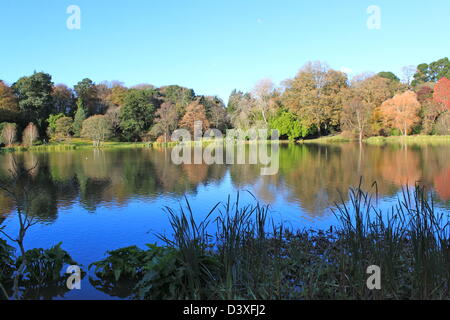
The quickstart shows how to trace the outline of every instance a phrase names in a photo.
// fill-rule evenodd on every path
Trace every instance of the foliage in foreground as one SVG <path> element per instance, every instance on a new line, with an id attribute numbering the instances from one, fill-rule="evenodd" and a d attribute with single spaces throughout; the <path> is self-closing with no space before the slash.
<path id="1" fill-rule="evenodd" d="M 376 199 L 359 188 L 350 190 L 350 203 L 337 205 L 335 213 L 340 223 L 337 228 L 324 231 L 303 230 L 293 233 L 280 225 L 276 225 L 268 219 L 269 207 L 258 205 L 239 206 L 239 195 L 233 205 L 229 200 L 220 207 L 216 205 L 202 222 L 196 222 L 189 203 L 177 213 L 171 209 L 167 208 L 173 230 L 171 237 L 160 235 L 166 246 L 149 245 L 147 250 L 132 247 L 111 251 L 106 259 L 93 264 L 97 279 L 89 279 L 98 289 L 124 297 L 143 299 L 450 299 L 450 233 L 449 214 L 435 209 L 433 202 L 422 188 L 417 187 L 414 191 L 405 190 L 397 205 L 386 213 L 376 207 Z M 382 289 L 372 291 L 367 289 L 366 281 L 369 276 L 366 272 L 369 265 L 380 265 L 382 274 Z M 215 234 L 208 232 L 210 224 L 215 224 Z"/>
<path id="2" fill-rule="evenodd" d="M 58 296 L 63 297 L 69 290 L 66 286 L 66 282 L 68 275 L 64 275 L 64 266 L 77 264 L 66 251 L 62 249 L 60 243 L 49 249 L 45 249 L 37 248 L 26 251 L 24 256 L 14 257 L 15 249 L 7 244 L 5 241 L 0 239 L 0 299 L 7 299 L 14 296 L 14 292 L 18 294 L 15 298 L 26 299 L 51 299 Z M 23 270 L 19 271 L 24 260 L 26 265 Z M 17 278 L 17 283 L 14 282 Z"/>

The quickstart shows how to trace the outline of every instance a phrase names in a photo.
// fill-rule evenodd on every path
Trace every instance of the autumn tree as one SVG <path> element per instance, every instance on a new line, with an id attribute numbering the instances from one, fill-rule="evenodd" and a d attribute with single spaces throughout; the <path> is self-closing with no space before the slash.
<path id="1" fill-rule="evenodd" d="M 436 115 L 436 122 L 434 132 L 441 135 L 450 135 L 450 81 L 448 78 L 444 77 L 437 82 L 435 86 L 434 91 L 433 100 L 435 104 L 434 113 L 432 114 Z"/>
<path id="2" fill-rule="evenodd" d="M 286 88 L 282 97 L 283 105 L 291 112 L 301 118 L 303 123 L 308 126 L 313 127 L 321 134 L 323 129 L 327 130 L 333 126 L 337 127 L 339 123 L 339 117 L 343 102 L 341 92 L 347 85 L 347 78 L 344 73 L 329 69 L 327 65 L 319 62 L 307 63 L 300 71 L 294 79 L 285 82 Z"/>
<path id="3" fill-rule="evenodd" d="M 210 124 L 207 118 L 204 106 L 197 100 L 188 105 L 185 114 L 179 123 L 179 127 L 185 128 L 189 130 L 193 135 L 194 131 L 194 126 L 195 122 L 200 121 L 202 124 L 202 129 L 203 131 L 207 130 L 210 126 Z"/>
<path id="4" fill-rule="evenodd" d="M 112 92 L 112 83 L 111 83 L 107 81 L 104 81 L 100 83 L 95 85 L 97 94 L 97 106 L 95 112 L 95 114 L 102 114 L 106 113 L 107 110 L 112 107 L 115 107 L 112 103 L 110 99 Z"/>
<path id="5" fill-rule="evenodd" d="M 373 108 L 369 104 L 358 97 L 353 97 L 352 99 L 344 104 L 342 115 L 342 128 L 349 131 L 357 134 L 360 143 L 362 142 L 363 138 L 366 133 L 372 116 Z"/>
<path id="6" fill-rule="evenodd" d="M 159 90 L 163 96 L 164 102 L 168 102 L 174 104 L 177 110 L 179 118 L 180 116 L 181 118 L 184 114 L 188 105 L 195 100 L 195 94 L 194 90 L 176 85 L 172 85 L 166 86 L 160 88 Z"/>
<path id="7" fill-rule="evenodd" d="M 229 127 L 229 117 L 223 105 L 214 104 L 212 107 L 209 111 L 209 115 L 208 117 L 210 122 L 213 127 L 218 129 L 223 132 Z"/>
<path id="8" fill-rule="evenodd" d="M 0 109 L 4 109 L 16 112 L 18 111 L 18 103 L 16 97 L 12 88 L 7 85 L 1 80 L 0 81 Z"/>
<path id="9" fill-rule="evenodd" d="M 361 81 L 356 80 L 352 82 L 352 88 L 355 92 L 357 96 L 372 107 L 375 108 L 381 106 L 382 103 L 388 99 L 392 98 L 395 94 L 404 91 L 405 88 L 389 79 L 378 76 L 373 76 L 365 79 Z"/>
<path id="10" fill-rule="evenodd" d="M 448 109 L 442 104 L 436 103 L 431 99 L 428 99 L 420 105 L 422 106 L 420 115 L 422 119 L 422 125 L 421 132 L 424 134 L 432 134 L 436 133 L 436 126 L 438 121 L 443 114 L 447 112 Z"/>
<path id="11" fill-rule="evenodd" d="M 0 122 L 7 121 L 16 121 L 19 113 L 19 108 L 17 99 L 12 88 L 7 85 L 0 79 Z"/>
<path id="12" fill-rule="evenodd" d="M 420 104 L 417 100 L 417 94 L 411 91 L 408 91 L 403 93 L 395 95 L 393 98 L 386 101 L 382 104 L 380 110 L 384 121 L 387 126 L 398 129 L 405 137 L 411 129 L 420 119 L 418 115 L 420 110 Z"/>
<path id="13" fill-rule="evenodd" d="M 434 89 L 434 93 L 433 98 L 436 103 L 442 104 L 448 109 L 450 109 L 450 81 L 449 79 L 444 77 L 437 82 Z"/>
<path id="14" fill-rule="evenodd" d="M 27 146 L 31 146 L 36 142 L 39 137 L 39 133 L 37 128 L 34 124 L 30 122 L 24 130 L 22 134 L 22 140 L 23 144 Z"/>
<path id="15" fill-rule="evenodd" d="M 95 115 L 90 117 L 83 121 L 83 124 L 81 134 L 82 137 L 90 139 L 93 141 L 93 145 L 96 147 L 100 146 L 101 143 L 110 137 L 112 132 L 111 129 L 110 124 L 104 115 Z"/>
<path id="16" fill-rule="evenodd" d="M 204 105 L 207 118 L 210 122 L 211 126 L 222 131 L 226 129 L 228 125 L 228 115 L 225 108 L 224 102 L 219 97 L 215 96 L 202 96 L 200 100 L 200 104 Z"/>
<path id="17" fill-rule="evenodd" d="M 435 126 L 438 119 L 443 113 L 447 111 L 447 108 L 444 104 L 436 102 L 433 98 L 434 94 L 434 84 L 430 83 L 426 83 L 418 86 L 416 88 L 417 99 L 421 105 L 421 110 L 420 115 L 422 119 L 421 128 L 421 132 L 424 134 L 432 134 L 435 130 Z"/>
<path id="18" fill-rule="evenodd" d="M 446 112 L 441 115 L 440 116 L 437 121 L 435 127 L 435 133 L 441 135 L 450 135 L 450 112 Z"/>
<path id="19" fill-rule="evenodd" d="M 120 117 L 121 111 L 121 107 L 111 107 L 113 108 L 109 108 L 105 114 L 106 118 L 109 122 L 111 126 L 113 136 L 119 136 L 120 134 L 120 126 L 121 122 Z"/>
<path id="20" fill-rule="evenodd" d="M 227 111 L 230 116 L 230 121 L 234 128 L 238 128 L 246 130 L 253 126 L 254 122 L 254 118 L 253 109 L 255 103 L 250 93 L 244 93 L 240 91 L 233 90 L 230 95 L 227 107 Z"/>
<path id="21" fill-rule="evenodd" d="M 118 107 L 122 106 L 124 104 L 124 100 L 128 89 L 125 87 L 120 83 L 116 83 L 112 86 L 111 91 L 111 93 L 109 97 L 109 100 L 113 106 Z"/>
<path id="22" fill-rule="evenodd" d="M 406 88 L 402 83 L 375 75 L 375 76 L 362 77 L 353 80 L 351 86 L 351 93 L 345 92 L 346 101 L 350 101 L 354 98 L 358 99 L 372 110 L 371 115 L 370 124 L 368 128 L 368 133 L 373 134 L 379 134 L 383 128 L 383 118 L 379 109 L 383 102 L 393 97 L 397 93 L 405 92 Z"/>
<path id="23" fill-rule="evenodd" d="M 434 91 L 434 84 L 423 84 L 416 87 L 416 92 L 418 101 L 422 104 L 428 100 L 432 100 L 433 99 Z"/>
<path id="24" fill-rule="evenodd" d="M 16 141 L 17 135 L 17 125 L 14 123 L 6 123 L 2 124 L 2 128 L 3 126 L 1 133 L 2 142 L 7 146 L 11 146 Z"/>
<path id="25" fill-rule="evenodd" d="M 160 135 L 164 135 L 164 142 L 168 142 L 168 137 L 172 131 L 176 129 L 178 122 L 178 113 L 175 104 L 168 102 L 164 102 L 158 110 L 156 111 L 155 116 L 154 125 L 151 130 L 152 135 L 157 137 Z"/>
<path id="26" fill-rule="evenodd" d="M 252 94 L 255 100 L 255 105 L 261 115 L 263 122 L 267 127 L 270 108 L 273 103 L 274 94 L 275 92 L 275 88 L 273 82 L 269 79 L 263 79 L 258 81 L 252 90 Z"/>

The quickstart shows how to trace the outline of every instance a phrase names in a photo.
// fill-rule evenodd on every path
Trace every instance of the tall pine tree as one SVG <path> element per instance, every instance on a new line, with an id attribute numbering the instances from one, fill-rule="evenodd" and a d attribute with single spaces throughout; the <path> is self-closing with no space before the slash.
<path id="1" fill-rule="evenodd" d="M 83 100 L 80 96 L 77 101 L 77 109 L 76 113 L 74 117 L 73 128 L 74 136 L 76 137 L 80 137 L 82 128 L 83 121 L 86 119 L 86 112 L 84 106 Z"/>

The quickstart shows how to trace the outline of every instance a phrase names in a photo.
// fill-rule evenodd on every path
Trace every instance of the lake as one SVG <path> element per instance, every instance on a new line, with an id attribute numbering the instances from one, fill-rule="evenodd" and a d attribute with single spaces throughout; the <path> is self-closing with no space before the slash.
<path id="1" fill-rule="evenodd" d="M 201 220 L 217 202 L 225 202 L 229 194 L 233 199 L 240 191 L 241 203 L 252 203 L 256 200 L 270 205 L 272 218 L 294 228 L 328 228 L 336 223 L 332 210 L 336 202 L 346 201 L 349 187 L 357 186 L 363 176 L 363 188 L 378 194 L 380 206 L 387 208 L 395 204 L 403 186 L 412 186 L 419 182 L 433 193 L 437 206 L 450 211 L 450 146 L 404 146 L 398 145 L 376 146 L 345 143 L 333 145 L 281 145 L 279 152 L 279 173 L 271 176 L 260 176 L 260 165 L 175 165 L 171 160 L 171 149 L 143 149 L 79 150 L 55 152 L 0 153 L 0 175 L 5 176 L 13 166 L 13 158 L 29 167 L 39 163 L 32 171 L 33 181 L 39 193 L 32 205 L 32 212 L 40 221 L 27 232 L 25 243 L 26 250 L 38 247 L 47 248 L 60 242 L 86 272 L 89 263 L 104 258 L 106 251 L 132 245 L 143 247 L 147 243 L 157 242 L 156 233 L 170 233 L 167 215 L 162 208 L 167 206 L 175 209 L 184 204 L 184 196 L 189 201 L 196 216 Z M 17 235 L 18 225 L 13 203 L 0 191 L 0 222 L 9 234 Z M 74 290 L 66 294 L 64 298 L 77 299 L 109 299 L 107 295 L 94 289 L 86 276 L 82 282 L 82 290 Z"/>

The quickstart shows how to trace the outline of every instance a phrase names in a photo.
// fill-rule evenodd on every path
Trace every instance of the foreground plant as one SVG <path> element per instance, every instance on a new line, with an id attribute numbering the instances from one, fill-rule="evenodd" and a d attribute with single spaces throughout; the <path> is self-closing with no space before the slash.
<path id="1" fill-rule="evenodd" d="M 0 179 L 0 188 L 14 203 L 16 207 L 19 230 L 17 236 L 11 235 L 4 231 L 4 227 L 0 227 L 0 233 L 7 238 L 18 247 L 20 255 L 15 257 L 15 248 L 9 246 L 5 240 L 0 239 L 0 299 L 50 299 L 56 296 L 63 296 L 68 290 L 65 284 L 67 276 L 63 275 L 63 266 L 71 264 L 76 264 L 67 252 L 61 248 L 61 243 L 49 249 L 38 249 L 26 250 L 24 244 L 26 233 L 38 221 L 35 216 L 31 214 L 33 202 L 39 193 L 33 181 L 33 172 L 38 165 L 37 163 L 29 169 L 25 168 L 23 164 L 19 163 L 13 157 L 13 166 L 8 177 Z"/>
<path id="2" fill-rule="evenodd" d="M 339 222 L 338 227 L 327 230 L 305 230 L 294 232 L 274 223 L 268 218 L 269 208 L 260 204 L 240 206 L 239 195 L 233 204 L 230 199 L 224 204 L 215 206 L 202 222 L 197 222 L 187 200 L 185 208 L 181 208 L 179 213 L 166 207 L 173 230 L 172 236 L 159 236 L 166 246 L 149 245 L 147 250 L 132 247 L 113 251 L 105 260 L 95 263 L 97 276 L 102 281 L 130 281 L 128 296 L 140 299 L 449 299 L 450 259 L 450 221 L 448 212 L 436 210 L 430 196 L 420 186 L 413 191 L 405 189 L 396 206 L 384 212 L 377 207 L 377 199 L 359 188 L 350 190 L 350 201 L 336 205 L 335 212 Z M 365 270 L 372 265 L 378 265 L 382 271 L 382 290 L 369 290 L 366 284 L 368 276 Z M 210 224 L 215 224 L 214 233 L 208 232 Z"/>

